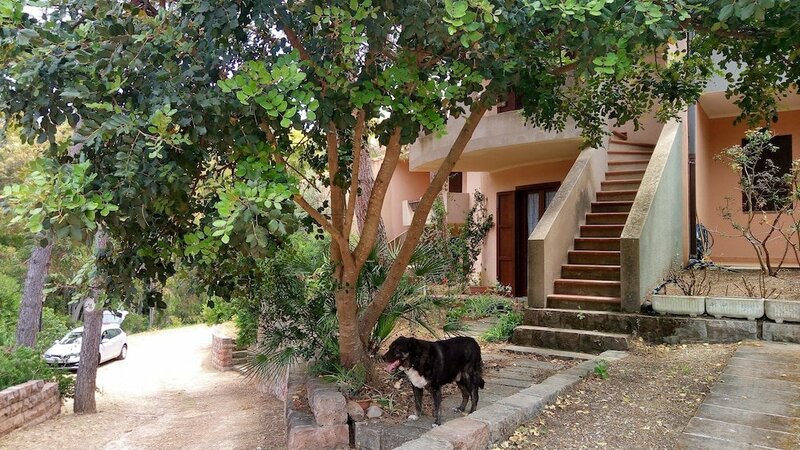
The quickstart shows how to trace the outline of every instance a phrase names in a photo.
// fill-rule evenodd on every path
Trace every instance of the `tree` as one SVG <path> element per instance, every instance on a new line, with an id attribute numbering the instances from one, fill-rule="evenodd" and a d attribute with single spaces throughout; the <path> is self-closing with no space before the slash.
<path id="1" fill-rule="evenodd" d="M 100 361 L 99 347 L 101 342 L 101 334 L 103 319 L 103 305 L 100 301 L 103 294 L 104 285 L 102 273 L 95 273 L 92 277 L 89 293 L 83 301 L 83 330 L 79 364 L 76 378 L 74 402 L 74 413 L 97 413 L 95 398 L 97 368 Z M 100 263 L 107 255 L 108 236 L 102 228 L 97 231 L 95 238 L 95 260 Z"/>
<path id="2" fill-rule="evenodd" d="M 655 106 L 661 119 L 672 117 L 697 98 L 716 65 L 711 54 L 749 65 L 729 91 L 747 96 L 737 102 L 763 117 L 775 112 L 775 86 L 786 87 L 798 79 L 800 64 L 793 55 L 800 39 L 793 29 L 799 6 L 790 2 L 693 0 L 628 2 L 620 0 L 515 2 L 494 0 L 285 2 L 265 0 L 230 3 L 205 0 L 142 10 L 134 3 L 76 1 L 53 9 L 43 25 L 23 16 L 5 29 L 0 109 L 7 118 L 23 127 L 26 140 L 52 141 L 58 124 L 84 122 L 77 139 L 85 145 L 79 160 L 65 158 L 57 147 L 49 155 L 70 168 L 86 163 L 92 177 L 82 191 L 85 203 L 68 205 L 69 215 L 43 214 L 41 225 L 68 234 L 103 223 L 116 247 L 105 267 L 109 289 L 120 290 L 132 277 L 155 278 L 167 276 L 177 260 L 212 263 L 208 268 L 224 274 L 226 260 L 237 250 L 255 253 L 271 248 L 298 225 L 290 199 L 331 237 L 341 360 L 349 367 L 367 359 L 366 343 L 406 269 L 434 201 L 485 113 L 513 90 L 524 99 L 524 115 L 533 126 L 561 130 L 569 117 L 583 130 L 587 145 L 597 143 L 611 123 L 634 121 Z M 411 225 L 381 287 L 367 303 L 356 302 L 355 284 L 378 239 L 381 207 L 403 146 L 414 142 L 422 132 L 443 134 L 449 117 L 465 117 L 451 147 L 421 199 Z M 386 151 L 369 195 L 364 224 L 357 239 L 351 239 L 367 137 L 375 136 Z M 325 204 L 313 205 L 304 194 L 318 184 L 327 187 Z"/>
<path id="3" fill-rule="evenodd" d="M 46 244 L 41 246 L 41 242 L 36 242 L 31 256 L 28 262 L 28 267 L 21 301 L 16 333 L 16 344 L 22 346 L 35 347 L 36 337 L 41 325 L 41 317 L 44 299 L 44 286 L 48 273 L 52 248 L 52 242 L 44 238 Z"/>

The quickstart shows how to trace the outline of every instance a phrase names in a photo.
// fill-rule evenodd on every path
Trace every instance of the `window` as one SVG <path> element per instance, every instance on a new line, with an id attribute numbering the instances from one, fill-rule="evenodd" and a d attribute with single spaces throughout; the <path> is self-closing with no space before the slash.
<path id="1" fill-rule="evenodd" d="M 785 196 L 788 188 L 781 183 L 777 186 L 767 183 L 759 182 L 758 174 L 763 174 L 772 168 L 775 176 L 780 177 L 791 173 L 792 163 L 792 144 L 791 135 L 783 135 L 773 137 L 770 142 L 778 148 L 773 152 L 764 151 L 755 166 L 754 171 L 756 175 L 756 184 L 760 185 L 763 195 L 755 195 L 751 202 L 747 201 L 746 193 L 742 193 L 742 211 L 750 211 L 750 204 L 761 210 L 766 211 L 775 211 L 781 209 L 779 202 L 779 198 Z M 768 193 L 773 191 L 780 194 L 774 197 Z M 742 146 L 747 145 L 747 139 L 742 139 Z M 759 208 L 759 204 L 763 204 L 763 209 Z"/>
<path id="2" fill-rule="evenodd" d="M 448 191 L 452 193 L 463 193 L 463 172 L 452 172 L 449 177 L 449 184 Z"/>
<path id="3" fill-rule="evenodd" d="M 517 110 L 522 108 L 522 98 L 516 94 L 512 91 L 508 93 L 508 94 L 504 103 L 498 105 L 497 109 L 498 113 L 509 111 Z"/>

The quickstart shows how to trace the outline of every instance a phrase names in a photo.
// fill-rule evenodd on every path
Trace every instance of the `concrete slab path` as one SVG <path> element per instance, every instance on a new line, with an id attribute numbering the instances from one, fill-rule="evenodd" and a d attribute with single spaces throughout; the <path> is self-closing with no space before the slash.
<path id="1" fill-rule="evenodd" d="M 725 370 L 683 432 L 678 444 L 679 449 L 800 449 L 800 345 L 759 341 L 748 341 L 741 345 L 730 360 Z"/>

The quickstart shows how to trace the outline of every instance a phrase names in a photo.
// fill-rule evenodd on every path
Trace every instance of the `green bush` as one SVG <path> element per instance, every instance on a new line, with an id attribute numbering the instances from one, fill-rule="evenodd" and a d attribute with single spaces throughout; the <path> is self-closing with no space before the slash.
<path id="1" fill-rule="evenodd" d="M 80 325 L 72 322 L 70 318 L 66 316 L 57 313 L 52 309 L 48 307 L 44 307 L 42 313 L 42 322 L 41 329 L 36 338 L 36 350 L 41 354 L 51 346 L 55 340 L 60 339 L 66 335 L 70 330 Z"/>
<path id="2" fill-rule="evenodd" d="M 62 396 L 69 397 L 74 396 L 74 377 L 65 372 L 50 366 L 42 359 L 41 355 L 37 350 L 24 347 L 20 347 L 15 349 L 7 348 L 0 350 L 0 390 L 32 380 L 56 381 Z"/>
<path id="3" fill-rule="evenodd" d="M 486 342 L 503 342 L 507 341 L 511 338 L 514 329 L 522 323 L 523 318 L 523 314 L 517 311 L 510 311 L 499 318 L 498 322 L 485 332 L 482 337 Z"/>
<path id="4" fill-rule="evenodd" d="M 507 312 L 513 310 L 513 303 L 511 299 L 484 294 L 481 295 L 469 296 L 463 302 L 452 307 L 447 314 L 447 323 L 458 322 L 462 320 L 474 320 L 486 317 L 494 316 L 498 316 Z"/>
<path id="5" fill-rule="evenodd" d="M 17 317 L 18 316 L 21 287 L 15 279 L 4 274 L 0 273 L 0 347 L 11 346 L 14 342 Z"/>
<path id="6" fill-rule="evenodd" d="M 148 316 L 139 313 L 129 312 L 121 326 L 124 331 L 128 334 L 133 334 L 145 331 L 147 331 L 149 326 L 149 320 Z"/>
<path id="7" fill-rule="evenodd" d="M 202 318 L 205 323 L 209 325 L 214 325 L 229 321 L 233 318 L 236 313 L 234 306 L 231 302 L 223 300 L 219 298 L 213 298 L 213 306 L 204 305 L 202 312 Z"/>

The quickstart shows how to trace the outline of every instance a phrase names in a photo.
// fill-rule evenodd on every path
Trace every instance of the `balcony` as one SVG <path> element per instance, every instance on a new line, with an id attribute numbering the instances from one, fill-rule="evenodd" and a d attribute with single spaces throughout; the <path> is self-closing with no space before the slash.
<path id="1" fill-rule="evenodd" d="M 712 119 L 726 117 L 734 117 L 739 115 L 741 111 L 734 103 L 735 98 L 727 98 L 726 92 L 730 84 L 725 77 L 719 73 L 715 73 L 709 80 L 698 102 L 702 107 L 708 117 Z M 800 96 L 796 93 L 786 93 L 786 96 L 781 96 L 778 100 L 779 110 L 793 110 L 800 109 Z M 731 73 L 735 81 L 739 77 L 744 67 L 733 63 L 729 63 L 724 67 L 720 67 L 720 70 L 725 73 Z M 712 58 L 717 64 L 721 63 L 722 57 L 715 54 Z"/>
<path id="2" fill-rule="evenodd" d="M 471 206 L 471 194 L 467 193 L 447 193 L 447 204 L 445 205 L 446 215 L 446 222 L 449 224 L 463 224 L 466 216 Z M 401 205 L 402 211 L 402 226 L 410 226 L 412 220 L 418 204 L 420 200 L 404 200 Z M 426 223 L 430 223 L 432 219 L 433 211 L 431 211 L 428 216 Z"/>
<path id="3" fill-rule="evenodd" d="M 568 122 L 564 130 L 548 132 L 526 124 L 524 119 L 518 110 L 499 112 L 489 111 L 476 129 L 464 152 L 453 170 L 467 172 L 490 172 L 535 163 L 573 159 L 577 157 L 581 140 L 580 133 L 572 121 Z M 409 148 L 409 163 L 411 171 L 435 171 L 449 151 L 466 119 L 462 117 L 457 119 L 453 118 L 448 121 L 447 134 L 438 139 L 433 134 L 422 137 Z"/>

